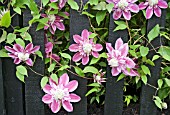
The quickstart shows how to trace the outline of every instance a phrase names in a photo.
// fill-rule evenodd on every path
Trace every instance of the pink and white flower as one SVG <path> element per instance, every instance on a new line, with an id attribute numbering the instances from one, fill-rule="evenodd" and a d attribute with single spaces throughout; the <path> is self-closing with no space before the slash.
<path id="1" fill-rule="evenodd" d="M 50 2 L 58 2 L 59 1 L 59 8 L 62 9 L 65 5 L 67 1 L 67 0 L 50 0 Z"/>
<path id="2" fill-rule="evenodd" d="M 113 3 L 114 4 L 113 13 L 113 17 L 116 21 L 117 20 L 123 15 L 123 16 L 126 20 L 130 20 L 131 18 L 131 12 L 136 13 L 140 12 L 139 11 L 139 8 L 137 4 L 134 3 L 138 0 L 105 0 L 109 3 Z"/>
<path id="3" fill-rule="evenodd" d="M 52 14 L 54 15 L 41 14 L 41 16 L 45 18 L 49 18 L 49 19 L 47 23 L 47 24 L 49 24 L 44 26 L 44 30 L 45 30 L 49 29 L 52 34 L 55 34 L 56 29 L 58 29 L 62 31 L 66 30 L 65 29 L 65 27 L 63 23 L 64 18 L 60 16 L 56 15 Z M 66 13 L 64 13 L 68 16 L 70 14 Z"/>
<path id="4" fill-rule="evenodd" d="M 64 73 L 66 74 L 64 74 L 59 78 L 58 83 L 54 82 L 50 77 L 49 84 L 46 84 L 44 88 L 43 89 L 43 90 L 46 94 L 42 97 L 42 101 L 47 104 L 48 104 L 51 109 L 53 113 L 57 113 L 61 108 L 62 105 L 63 107 L 66 111 L 71 112 L 73 111 L 73 107 L 71 103 L 72 102 L 78 102 L 82 99 L 79 96 L 73 93 L 70 93 L 77 89 L 78 85 L 78 82 L 75 80 L 73 80 L 69 82 L 69 78 L 68 74 Z"/>
<path id="5" fill-rule="evenodd" d="M 53 44 L 50 42 L 49 42 L 45 44 L 45 48 L 46 58 L 50 58 L 58 62 L 60 61 L 60 57 L 57 55 L 53 53 L 52 52 L 53 48 Z"/>
<path id="6" fill-rule="evenodd" d="M 10 46 L 5 46 L 5 49 L 10 52 L 12 52 L 8 54 L 9 56 L 10 57 L 14 59 L 14 63 L 17 64 L 21 63 L 22 61 L 26 63 L 27 65 L 32 66 L 33 66 L 33 62 L 31 58 L 30 57 L 31 54 L 36 54 L 34 53 L 40 49 L 40 46 L 35 46 L 34 48 L 32 43 L 29 43 L 25 48 L 25 50 L 21 45 L 17 44 L 15 44 L 14 43 L 13 48 L 9 47 Z"/>
<path id="7" fill-rule="evenodd" d="M 101 44 L 96 44 L 93 42 L 93 38 L 89 39 L 89 36 L 93 33 L 89 32 L 87 31 L 89 30 L 84 29 L 82 32 L 81 36 L 77 35 L 74 35 L 73 38 L 73 40 L 77 43 L 75 44 L 70 45 L 69 50 L 72 52 L 78 52 L 73 56 L 72 60 L 75 62 L 77 62 L 82 59 L 82 64 L 85 65 L 89 62 L 89 56 L 92 55 L 96 58 L 98 58 L 99 54 L 98 52 L 102 50 L 103 48 Z"/>
<path id="8" fill-rule="evenodd" d="M 102 69 L 101 71 L 100 69 L 99 74 L 93 74 L 93 76 L 94 82 L 98 82 L 96 83 L 101 84 L 102 82 L 106 82 L 106 78 L 104 78 L 104 76 L 106 72 L 102 72 Z"/>
<path id="9" fill-rule="evenodd" d="M 146 0 L 146 2 L 141 2 L 139 5 L 139 9 L 142 10 L 146 8 L 146 19 L 150 19 L 152 17 L 153 13 L 158 17 L 161 17 L 162 11 L 161 13 L 161 8 L 164 9 L 168 8 L 168 5 L 166 1 L 162 0 Z"/>
<path id="10" fill-rule="evenodd" d="M 119 38 L 118 40 L 117 38 L 115 45 L 115 50 L 111 45 L 111 43 L 106 43 L 106 48 L 108 52 L 107 54 L 108 58 L 107 57 L 108 65 L 112 68 L 111 72 L 113 76 L 117 76 L 118 74 L 122 72 L 126 75 L 133 76 L 138 76 L 138 75 L 137 71 L 133 70 L 134 68 L 135 70 L 135 65 L 136 65 L 133 60 L 128 57 L 127 58 L 129 48 L 127 43 L 124 44 L 121 38 Z"/>

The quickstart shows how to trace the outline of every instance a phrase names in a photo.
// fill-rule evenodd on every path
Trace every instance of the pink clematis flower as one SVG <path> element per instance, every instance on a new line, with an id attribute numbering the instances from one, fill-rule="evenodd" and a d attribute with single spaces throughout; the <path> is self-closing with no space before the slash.
<path id="1" fill-rule="evenodd" d="M 50 58 L 53 59 L 58 62 L 60 61 L 60 57 L 57 55 L 52 53 L 53 45 L 51 42 L 49 42 L 45 44 L 45 46 L 46 58 Z"/>
<path id="2" fill-rule="evenodd" d="M 47 21 L 48 26 L 46 25 L 45 24 L 44 30 L 47 30 L 49 27 L 50 32 L 53 34 L 54 34 L 57 28 L 62 31 L 66 30 L 65 29 L 65 25 L 64 27 L 63 20 L 64 18 L 60 16 L 56 15 L 52 14 L 54 15 L 51 15 L 41 14 L 42 17 L 49 18 L 48 23 Z M 64 13 L 68 16 L 70 14 L 66 13 Z"/>
<path id="3" fill-rule="evenodd" d="M 89 40 L 89 35 L 93 33 L 89 32 L 87 31 L 89 30 L 84 29 L 82 32 L 81 36 L 77 35 L 74 35 L 73 38 L 76 43 L 77 44 L 74 44 L 70 45 L 69 50 L 73 52 L 78 52 L 73 56 L 72 60 L 75 62 L 77 62 L 82 59 L 82 64 L 85 65 L 89 62 L 89 55 L 93 55 L 96 58 L 98 58 L 99 54 L 98 52 L 102 50 L 103 48 L 101 44 L 96 44 L 94 43 L 92 38 L 90 39 Z"/>
<path id="4" fill-rule="evenodd" d="M 107 72 L 102 72 L 102 69 L 101 71 L 100 69 L 99 74 L 93 74 L 94 83 L 95 82 L 99 84 L 103 83 L 101 82 L 106 82 L 106 78 L 104 78 L 104 74 Z"/>
<path id="5" fill-rule="evenodd" d="M 51 78 L 49 81 L 49 84 L 46 84 L 44 88 L 43 87 L 43 91 L 48 94 L 46 94 L 42 97 L 42 101 L 47 104 L 48 104 L 51 109 L 53 113 L 57 113 L 61 108 L 62 105 L 63 107 L 66 111 L 71 112 L 73 111 L 73 107 L 71 103 L 72 102 L 78 102 L 82 99 L 79 96 L 73 93 L 70 92 L 73 92 L 78 86 L 78 82 L 75 80 L 73 80 L 69 82 L 69 78 L 68 74 L 64 73 L 66 74 L 64 74 L 59 78 L 58 83 L 54 82 Z"/>
<path id="6" fill-rule="evenodd" d="M 113 14 L 113 18 L 116 20 L 118 20 L 123 14 L 123 16 L 126 20 L 130 20 L 131 18 L 131 12 L 136 13 L 140 12 L 139 11 L 139 8 L 137 4 L 134 3 L 138 0 L 105 0 L 109 3 L 113 3 L 114 5 L 113 12 L 114 10 Z"/>
<path id="7" fill-rule="evenodd" d="M 139 9 L 142 10 L 146 8 L 147 8 L 146 11 L 146 19 L 150 19 L 152 17 L 153 13 L 158 17 L 161 17 L 161 8 L 164 9 L 168 8 L 168 5 L 166 1 L 162 0 L 146 0 L 146 2 L 141 2 L 139 5 Z"/>
<path id="8" fill-rule="evenodd" d="M 59 8 L 62 9 L 65 5 L 67 1 L 67 0 L 50 0 L 50 2 L 58 2 L 59 1 Z"/>
<path id="9" fill-rule="evenodd" d="M 21 45 L 17 44 L 15 44 L 14 43 L 13 48 L 9 47 L 10 46 L 5 46 L 5 49 L 10 52 L 12 53 L 9 53 L 9 56 L 14 59 L 14 63 L 17 64 L 18 64 L 23 61 L 24 62 L 28 65 L 31 66 L 33 66 L 33 62 L 30 57 L 31 54 L 33 54 L 40 49 L 40 46 L 35 46 L 34 48 L 32 43 L 30 43 L 26 46 L 25 50 Z"/>
<path id="10" fill-rule="evenodd" d="M 107 54 L 108 58 L 107 57 L 108 65 L 112 68 L 111 72 L 113 76 L 117 76 L 118 74 L 122 72 L 126 75 L 133 76 L 138 76 L 138 75 L 137 71 L 133 70 L 134 68 L 135 70 L 135 65 L 136 65 L 133 60 L 128 57 L 127 56 L 129 48 L 127 43 L 123 44 L 123 42 L 121 38 L 119 38 L 118 40 L 117 38 L 115 45 L 115 50 L 111 45 L 111 43 L 106 43 L 106 48 L 108 52 Z M 127 69 L 129 68 L 130 70 Z"/>

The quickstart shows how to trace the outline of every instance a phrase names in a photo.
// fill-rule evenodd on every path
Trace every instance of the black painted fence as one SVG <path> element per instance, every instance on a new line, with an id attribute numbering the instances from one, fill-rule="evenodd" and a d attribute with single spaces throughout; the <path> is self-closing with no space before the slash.
<path id="1" fill-rule="evenodd" d="M 53 115 L 47 106 L 43 104 L 41 100 L 43 93 L 41 89 L 39 84 L 41 78 L 32 72 L 29 72 L 29 76 L 26 80 L 25 84 L 21 83 L 15 76 L 16 71 L 12 59 L 8 58 L 0 59 L 0 115 Z M 123 85 L 124 81 L 122 80 L 116 83 L 117 77 L 112 77 L 109 65 L 107 68 L 107 79 L 106 88 L 105 101 L 104 108 L 97 108 L 99 109 L 97 113 L 90 114 L 85 95 L 87 89 L 86 85 L 87 81 L 84 79 L 76 77 L 70 74 L 71 78 L 79 80 L 79 87 L 75 92 L 80 95 L 82 99 L 81 102 L 74 104 L 74 110 L 72 113 L 68 113 L 63 110 L 56 114 L 61 115 L 67 115 L 65 114 L 74 115 L 119 115 L 123 114 Z M 152 100 L 155 91 L 156 90 L 148 86 L 144 85 L 143 84 L 140 99 L 140 106 L 139 110 L 141 115 L 157 115 L 158 113 L 157 108 Z M 80 15 L 77 11 L 71 10 L 70 13 L 70 43 L 73 43 L 72 35 L 76 34 L 80 34 L 83 29 L 90 29 L 88 18 L 84 15 Z M 128 34 L 127 30 L 121 31 L 113 32 L 115 25 L 112 16 L 110 16 L 109 35 L 108 42 L 114 44 L 117 38 L 121 37 L 126 43 L 128 40 Z M 30 30 L 33 40 L 33 44 L 41 46 L 41 50 L 44 54 L 44 32 L 42 31 L 35 32 L 36 25 L 33 25 Z M 29 20 L 32 18 L 29 11 L 27 10 L 23 13 L 23 17 L 17 15 L 13 18 L 12 25 L 27 26 Z M 148 82 L 153 85 L 156 86 L 160 71 L 161 61 L 160 59 L 156 61 L 155 67 L 150 67 L 151 71 L 151 76 Z M 163 28 L 165 25 L 165 20 L 166 12 L 164 9 L 161 18 L 152 17 L 147 23 L 147 32 L 149 32 L 156 24 L 160 24 Z M 45 65 L 43 61 L 40 58 L 35 64 L 33 69 L 38 72 L 43 74 Z M 160 46 L 160 37 L 152 41 L 153 46 L 156 47 Z M 150 58 L 155 54 L 152 51 L 149 55 Z M 34 0 L 39 4 L 40 4 L 40 0 Z M 76 0 L 77 3 L 80 4 L 80 0 Z M 11 32 L 10 28 L 7 32 Z M 84 0 L 85 3 L 87 0 Z M 131 115 L 133 114 L 128 114 Z"/>

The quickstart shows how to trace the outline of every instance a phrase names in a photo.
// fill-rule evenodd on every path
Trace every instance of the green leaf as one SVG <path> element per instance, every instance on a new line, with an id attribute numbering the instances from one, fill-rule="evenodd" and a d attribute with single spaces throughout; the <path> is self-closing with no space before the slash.
<path id="1" fill-rule="evenodd" d="M 114 4 L 113 3 L 110 3 L 106 5 L 106 9 L 107 9 L 110 14 L 112 10 L 114 6 Z"/>
<path id="2" fill-rule="evenodd" d="M 144 84 L 146 85 L 147 83 L 147 76 L 146 75 L 142 75 L 141 78 Z"/>
<path id="3" fill-rule="evenodd" d="M 55 81 L 58 85 L 58 78 L 56 74 L 51 74 L 51 76 L 50 76 L 54 82 Z"/>
<path id="4" fill-rule="evenodd" d="M 124 78 L 125 76 L 122 72 L 121 76 L 120 74 L 117 80 L 117 82 Z"/>
<path id="5" fill-rule="evenodd" d="M 49 1 L 50 0 L 42 0 L 43 6 L 46 6 Z"/>
<path id="6" fill-rule="evenodd" d="M 51 2 L 53 3 L 48 4 L 51 8 L 55 9 L 59 9 L 56 3 L 55 2 Z"/>
<path id="7" fill-rule="evenodd" d="M 17 7 L 13 9 L 15 12 L 21 15 L 21 11 L 20 7 Z"/>
<path id="8" fill-rule="evenodd" d="M 54 70 L 56 63 L 52 63 L 48 69 L 48 72 L 52 72 Z"/>
<path id="9" fill-rule="evenodd" d="M 162 46 L 162 48 L 161 46 L 158 52 L 163 58 L 169 61 L 170 61 L 170 47 L 166 46 Z"/>
<path id="10" fill-rule="evenodd" d="M 86 86 L 96 87 L 100 87 L 101 85 L 98 83 L 92 83 Z"/>
<path id="11" fill-rule="evenodd" d="M 20 65 L 16 67 L 17 70 L 20 74 L 28 76 L 27 69 L 26 70 L 25 66 Z"/>
<path id="12" fill-rule="evenodd" d="M 106 15 L 106 11 L 98 11 L 96 15 L 96 20 L 99 27 L 100 24 L 104 19 Z"/>
<path id="13" fill-rule="evenodd" d="M 15 41 L 16 43 L 21 45 L 21 46 L 25 47 L 25 42 L 20 38 L 19 38 L 15 39 Z"/>
<path id="14" fill-rule="evenodd" d="M 90 34 L 89 38 L 93 38 L 97 36 L 97 34 L 93 33 L 91 34 Z"/>
<path id="15" fill-rule="evenodd" d="M 63 65 L 62 67 L 57 70 L 60 71 L 64 70 L 68 68 L 71 68 L 67 65 Z"/>
<path id="16" fill-rule="evenodd" d="M 4 30 L 3 29 L 3 33 L 1 37 L 0 38 L 0 43 L 6 40 L 7 34 L 8 33 Z"/>
<path id="17" fill-rule="evenodd" d="M 123 21 L 114 21 L 118 26 L 113 30 L 114 32 L 119 30 L 123 30 L 127 28 L 127 26 L 125 22 Z"/>
<path id="18" fill-rule="evenodd" d="M 159 79 L 157 83 L 158 83 L 158 87 L 161 88 L 163 84 L 163 80 L 161 79 Z"/>
<path id="19" fill-rule="evenodd" d="M 74 67 L 76 73 L 81 76 L 84 77 L 85 75 L 82 69 L 78 67 Z"/>
<path id="20" fill-rule="evenodd" d="M 10 11 L 6 12 L 8 13 L 5 13 L 1 19 L 0 25 L 7 28 L 11 25 L 11 20 Z"/>
<path id="21" fill-rule="evenodd" d="M 36 51 L 35 54 L 39 56 L 37 57 L 40 57 L 43 61 L 43 56 L 41 52 L 42 51 Z"/>
<path id="22" fill-rule="evenodd" d="M 144 73 L 147 74 L 151 76 L 151 75 L 150 71 L 148 67 L 144 65 L 141 66 L 141 67 Z"/>
<path id="23" fill-rule="evenodd" d="M 160 33 L 160 28 L 158 23 L 148 34 L 148 38 L 150 43 L 153 39 L 154 41 L 154 37 L 155 39 Z"/>
<path id="24" fill-rule="evenodd" d="M 7 53 L 6 53 L 4 49 L 3 49 L 1 50 L 0 51 L 0 57 L 9 57 Z"/>
<path id="25" fill-rule="evenodd" d="M 11 44 L 13 41 L 14 43 L 14 41 L 16 38 L 16 34 L 10 33 L 7 35 L 7 43 Z"/>
<path id="26" fill-rule="evenodd" d="M 33 13 L 34 15 L 39 14 L 39 8 L 38 10 L 37 5 L 34 0 L 28 0 L 30 1 L 26 3 L 29 3 L 27 4 L 29 8 Z"/>
<path id="27" fill-rule="evenodd" d="M 87 96 L 94 92 L 97 92 L 98 91 L 97 88 L 93 88 L 87 92 L 85 96 Z"/>
<path id="28" fill-rule="evenodd" d="M 92 9 L 97 10 L 106 10 L 106 4 L 107 6 L 106 2 L 100 2 L 100 3 L 93 7 Z"/>
<path id="29" fill-rule="evenodd" d="M 103 54 L 100 54 L 98 58 L 93 57 L 90 63 L 90 65 L 97 63 L 101 58 L 107 58 L 107 57 L 106 53 L 101 53 Z"/>
<path id="30" fill-rule="evenodd" d="M 65 53 L 60 53 L 61 57 L 71 60 L 71 56 L 69 54 Z"/>
<path id="31" fill-rule="evenodd" d="M 164 78 L 165 81 L 168 86 L 170 87 L 170 79 L 166 78 Z"/>
<path id="32" fill-rule="evenodd" d="M 43 89 L 45 85 L 46 85 L 48 81 L 48 77 L 46 76 L 42 78 L 40 84 L 42 89 Z"/>
<path id="33" fill-rule="evenodd" d="M 16 77 L 21 81 L 25 83 L 24 76 L 24 75 L 17 71 L 16 72 Z"/>
<path id="34" fill-rule="evenodd" d="M 88 72 L 96 74 L 97 73 L 99 73 L 98 69 L 92 66 L 86 66 L 83 71 L 84 73 L 88 73 Z"/>
<path id="35" fill-rule="evenodd" d="M 20 34 L 21 36 L 24 40 L 28 40 L 28 41 L 32 42 L 32 38 L 30 34 L 27 32 L 22 33 Z"/>
<path id="36" fill-rule="evenodd" d="M 161 56 L 158 55 L 154 55 L 152 59 L 152 61 L 158 60 L 157 59 Z"/>
<path id="37" fill-rule="evenodd" d="M 97 5 L 98 4 L 98 0 L 90 0 L 87 2 L 91 4 L 89 5 Z"/>
<path id="38" fill-rule="evenodd" d="M 79 9 L 79 7 L 77 3 L 73 0 L 68 0 L 67 2 L 70 6 L 72 9 L 77 10 Z"/>
<path id="39" fill-rule="evenodd" d="M 140 53 L 142 57 L 145 57 L 149 52 L 149 48 L 148 47 L 140 46 Z"/>

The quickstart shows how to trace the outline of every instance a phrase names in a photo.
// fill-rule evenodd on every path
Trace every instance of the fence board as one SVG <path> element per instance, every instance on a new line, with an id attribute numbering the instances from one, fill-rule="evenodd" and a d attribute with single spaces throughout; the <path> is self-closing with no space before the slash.
<path id="1" fill-rule="evenodd" d="M 81 100 L 79 103 L 76 103 L 72 106 L 74 106 L 74 111 L 71 113 L 68 114 L 73 115 L 87 115 L 87 98 L 85 96 L 87 89 L 87 80 L 86 80 L 82 78 L 78 78 L 77 76 L 70 74 L 70 77 L 73 79 L 77 79 L 79 83 L 78 89 L 75 91 L 79 96 L 80 94 Z M 83 15 L 81 15 L 76 11 L 71 9 L 70 14 L 70 40 L 71 38 L 70 42 L 71 44 L 74 43 L 73 39 L 73 35 L 76 34 L 82 35 L 81 34 L 82 30 L 85 29 L 89 29 L 89 22 L 87 17 Z M 75 0 L 79 5 L 81 4 L 80 1 L 81 0 Z M 83 3 L 87 2 L 87 0 L 82 0 L 85 2 Z"/>
<path id="2" fill-rule="evenodd" d="M 140 114 L 143 115 L 156 115 L 157 113 L 157 108 L 152 99 L 154 94 L 155 94 L 155 89 L 154 89 L 151 87 L 144 85 L 143 84 L 142 88 L 140 104 Z M 148 83 L 154 86 L 157 86 L 157 80 L 159 79 L 160 75 L 161 59 L 159 59 L 155 61 L 155 67 L 151 67 L 151 65 L 149 68 L 151 72 L 151 77 L 148 77 Z M 149 21 L 148 19 L 147 29 L 147 33 L 149 33 L 150 30 L 153 30 L 151 29 L 157 25 L 155 24 L 159 24 L 161 27 L 165 27 L 166 20 L 165 22 L 166 16 L 166 12 L 167 11 L 163 10 L 161 18 L 157 18 L 156 16 L 152 17 Z M 160 36 L 154 39 L 151 43 L 155 48 L 160 46 L 161 44 L 161 38 Z M 149 52 L 148 58 L 152 59 L 153 55 L 157 54 L 154 52 L 156 51 L 153 51 Z M 151 47 L 150 45 L 150 49 L 154 49 Z"/>
<path id="3" fill-rule="evenodd" d="M 111 73 L 111 69 L 108 65 L 107 67 L 107 77 L 106 88 L 105 101 L 104 114 L 107 115 L 118 115 L 122 114 L 123 110 L 123 90 L 124 80 L 122 80 L 118 82 L 116 82 L 116 81 L 118 77 L 113 77 Z M 120 37 L 122 38 L 124 42 L 127 42 L 128 40 L 128 34 L 127 30 L 113 32 L 113 30 L 114 30 L 116 26 L 115 27 L 114 21 L 112 15 L 111 13 L 110 18 L 109 31 L 109 35 L 108 42 L 113 44 L 112 45 L 114 48 L 115 41 Z"/>
<path id="4" fill-rule="evenodd" d="M 26 78 L 25 87 L 25 99 L 26 111 L 26 115 L 43 115 L 45 114 L 44 105 L 41 99 L 43 95 L 43 93 L 40 87 L 40 84 L 41 76 L 38 75 L 30 71 L 29 72 L 29 76 L 30 77 Z M 39 31 L 35 31 L 36 29 L 36 25 L 33 25 L 30 29 L 30 33 L 33 39 L 33 44 L 36 45 L 40 45 L 42 53 L 44 54 L 44 32 L 43 30 Z M 37 58 L 33 68 L 32 69 L 37 72 L 43 74 L 44 74 L 44 68 L 45 66 L 43 61 L 39 58 Z M 28 22 L 32 17 L 29 10 L 26 10 L 24 13 L 23 20 L 23 24 L 24 26 L 28 26 Z M 40 3 L 40 1 L 42 0 L 35 0 L 39 5 Z"/>
<path id="5" fill-rule="evenodd" d="M 24 114 L 23 97 L 23 86 L 21 82 L 16 78 L 15 73 L 16 72 L 15 68 L 15 64 L 14 64 L 12 59 L 6 58 L 1 60 L 3 60 L 2 67 L 3 67 L 2 71 L 3 70 L 4 83 L 5 95 L 5 102 L 6 114 L 11 115 L 17 114 L 18 115 L 22 115 Z M 19 24 L 19 20 L 20 20 L 18 15 L 15 15 L 12 20 L 12 25 L 14 26 L 18 26 Z M 7 31 L 8 32 L 12 32 L 13 30 L 12 28 L 8 28 Z M 15 12 L 11 11 L 11 15 Z M 9 66 L 10 64 L 10 68 Z"/>
<path id="6" fill-rule="evenodd" d="M 0 113 L 3 115 L 5 115 L 6 110 L 5 112 L 5 106 L 4 93 L 4 84 L 2 72 L 2 61 L 0 58 L 0 100 L 1 98 L 0 103 Z M 1 50 L 1 46 L 0 44 L 0 48 Z"/>

